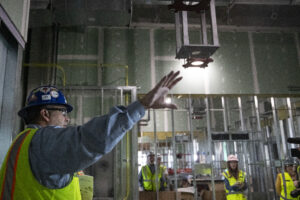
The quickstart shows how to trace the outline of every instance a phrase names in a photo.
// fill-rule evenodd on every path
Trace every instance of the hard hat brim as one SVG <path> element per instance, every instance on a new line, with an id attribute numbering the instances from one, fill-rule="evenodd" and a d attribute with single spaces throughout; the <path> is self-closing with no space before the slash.
<path id="1" fill-rule="evenodd" d="M 227 162 L 238 162 L 238 160 L 236 159 L 230 159 L 232 160 L 227 160 Z"/>
<path id="2" fill-rule="evenodd" d="M 19 112 L 18 110 L 18 114 L 21 118 L 25 119 L 23 118 L 26 118 L 27 114 L 30 110 L 31 108 L 39 106 L 52 105 L 60 105 L 66 107 L 68 113 L 72 111 L 73 109 L 73 107 L 72 106 L 68 104 L 65 104 L 53 103 L 50 102 L 46 104 L 41 104 L 43 103 L 39 104 L 31 105 L 23 107 Z"/>

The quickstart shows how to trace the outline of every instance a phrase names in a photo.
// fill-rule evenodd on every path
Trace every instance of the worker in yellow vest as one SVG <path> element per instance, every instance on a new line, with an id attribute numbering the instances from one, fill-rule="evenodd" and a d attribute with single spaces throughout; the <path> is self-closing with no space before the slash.
<path id="1" fill-rule="evenodd" d="M 246 177 L 244 172 L 238 168 L 238 159 L 236 155 L 229 155 L 227 159 L 227 168 L 223 173 L 225 186 L 226 198 L 228 200 L 246 200 L 246 195 L 242 192 L 247 189 Z"/>
<path id="2" fill-rule="evenodd" d="M 298 162 L 296 162 L 296 168 L 297 176 L 298 184 L 296 186 L 297 189 L 291 192 L 291 196 L 293 197 L 297 197 L 298 199 L 299 200 L 300 200 L 300 170 L 299 159 L 298 157 Z"/>
<path id="3" fill-rule="evenodd" d="M 168 181 L 168 175 L 167 168 L 166 166 L 162 164 L 162 158 L 161 154 L 158 153 L 157 156 L 157 166 L 159 166 L 159 173 L 160 173 L 162 177 L 161 181 L 162 179 L 163 185 L 163 190 L 166 190 L 167 189 Z"/>
<path id="4" fill-rule="evenodd" d="M 159 190 L 161 191 L 165 190 L 165 181 L 163 173 L 164 171 L 164 167 L 160 167 L 162 166 L 158 165 L 158 162 L 155 162 L 155 155 L 153 152 L 149 152 L 147 155 L 147 165 L 143 166 L 139 174 L 139 182 L 140 190 L 143 191 L 155 191 Z M 156 176 L 157 174 L 157 184 L 156 181 Z M 156 173 L 156 169 L 159 172 L 157 173 Z M 157 157 L 161 156 L 159 155 L 159 153 Z M 158 190 L 157 188 L 158 186 Z"/>
<path id="5" fill-rule="evenodd" d="M 1 166 L 0 173 L 0 200 L 81 200 L 78 177 L 74 176 L 75 173 L 88 167 L 96 162 L 104 155 L 110 152 L 130 129 L 142 118 L 145 113 L 145 109 L 165 108 L 176 109 L 176 104 L 165 104 L 165 99 L 170 89 L 180 81 L 183 77 L 178 77 L 179 71 L 175 73 L 172 71 L 168 75 L 163 77 L 159 83 L 149 92 L 139 100 L 132 103 L 126 107 L 120 106 L 113 107 L 108 114 L 92 118 L 90 121 L 80 126 L 68 126 L 70 119 L 67 114 L 72 111 L 73 107 L 67 103 L 66 99 L 62 92 L 53 86 L 42 86 L 32 90 L 27 99 L 26 106 L 18 112 L 19 116 L 23 119 L 27 126 L 25 130 L 20 133 L 12 143 Z"/>
<path id="6" fill-rule="evenodd" d="M 299 184 L 299 182 L 297 179 L 296 167 L 296 163 L 294 159 L 293 158 L 289 158 L 284 161 L 284 182 L 283 180 L 282 173 L 278 173 L 276 181 L 276 191 L 279 196 L 280 196 L 280 200 L 295 200 L 299 199 L 297 197 L 293 197 L 291 196 L 291 192 L 295 191 Z"/>

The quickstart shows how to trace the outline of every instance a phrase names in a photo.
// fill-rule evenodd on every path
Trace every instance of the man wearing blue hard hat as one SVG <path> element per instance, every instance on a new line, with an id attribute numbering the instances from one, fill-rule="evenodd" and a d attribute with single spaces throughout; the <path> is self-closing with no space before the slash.
<path id="1" fill-rule="evenodd" d="M 68 104 L 63 94 L 56 87 L 50 86 L 44 86 L 34 89 L 29 95 L 25 107 L 18 112 L 19 116 L 23 119 L 27 126 L 25 130 L 20 133 L 13 142 L 1 167 L 0 174 L 0 200 L 55 200 L 74 200 L 81 199 L 78 180 L 74 173 L 86 168 L 96 162 L 105 154 L 111 151 L 115 145 L 119 142 L 128 130 L 144 116 L 145 109 L 154 108 L 168 108 L 175 109 L 177 105 L 171 104 L 167 104 L 164 100 L 170 89 L 180 81 L 183 77 L 178 77 L 179 71 L 175 73 L 171 72 L 160 80 L 160 82 L 148 93 L 141 99 L 133 103 L 126 107 L 120 106 L 112 108 L 108 114 L 94 118 L 81 126 L 68 126 L 69 120 L 67 113 L 72 111 L 72 106 Z"/>
<path id="2" fill-rule="evenodd" d="M 66 99 L 62 93 L 56 87 L 50 86 L 41 86 L 31 91 L 28 97 L 27 102 L 25 107 L 18 112 L 18 115 L 24 120 L 26 124 L 34 124 L 38 119 L 42 125 L 47 123 L 53 124 L 57 126 L 65 127 L 69 123 L 69 119 L 66 114 L 73 110 L 73 107 L 67 103 Z M 51 115 L 51 118 L 48 119 L 47 113 L 51 112 L 52 114 L 58 113 L 52 111 L 60 111 L 63 115 Z M 42 116 L 46 117 L 45 120 L 39 120 L 39 117 L 43 117 Z M 55 122 L 49 120 L 56 120 Z M 60 118 L 63 116 L 63 119 Z M 39 111 L 43 111 L 42 113 Z"/>

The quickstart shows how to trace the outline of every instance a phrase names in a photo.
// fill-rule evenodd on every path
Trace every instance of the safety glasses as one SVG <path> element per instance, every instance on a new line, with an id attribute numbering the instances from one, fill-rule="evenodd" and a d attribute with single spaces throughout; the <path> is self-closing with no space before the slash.
<path id="1" fill-rule="evenodd" d="M 49 108 L 47 107 L 44 109 L 54 111 L 58 111 L 62 112 L 63 117 L 64 116 L 67 116 L 67 112 L 68 113 L 66 108 Z"/>

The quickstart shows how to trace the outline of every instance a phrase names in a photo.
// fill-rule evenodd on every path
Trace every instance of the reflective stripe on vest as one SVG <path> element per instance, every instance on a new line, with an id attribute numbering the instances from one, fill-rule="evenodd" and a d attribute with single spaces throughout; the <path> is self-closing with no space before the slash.
<path id="1" fill-rule="evenodd" d="M 16 178 L 16 169 L 18 161 L 20 150 L 24 141 L 26 137 L 30 133 L 29 129 L 27 132 L 21 135 L 17 138 L 9 151 L 8 155 L 8 159 L 6 162 L 4 177 L 2 184 L 0 200 L 7 199 L 13 199 L 14 195 L 15 184 Z"/>
<path id="2" fill-rule="evenodd" d="M 146 182 L 151 182 L 151 179 L 147 179 L 147 178 L 151 178 L 149 176 L 149 174 L 148 170 L 145 165 L 143 168 L 143 175 L 146 177 L 143 177 L 143 181 Z M 151 172 L 150 170 L 150 173 L 152 176 Z"/>
<path id="3" fill-rule="evenodd" d="M 143 184 L 145 190 L 152 191 L 156 191 L 156 176 L 155 174 L 157 173 L 152 174 L 150 169 L 148 165 L 142 167 Z M 161 175 L 163 174 L 159 173 L 158 176 L 158 189 L 160 189 L 160 183 L 161 185 L 160 181 L 162 176 Z"/>
<path id="4" fill-rule="evenodd" d="M 80 191 L 78 177 L 74 177 L 67 186 L 59 189 L 51 189 L 44 186 L 36 179 L 31 169 L 29 158 L 29 147 L 30 147 L 32 138 L 38 129 L 28 128 L 19 134 L 13 142 L 9 150 L 1 167 L 0 174 L 0 200 L 55 200 L 81 200 L 81 196 Z"/>
<path id="5" fill-rule="evenodd" d="M 245 182 L 245 173 L 241 170 L 239 170 L 239 174 L 238 179 L 237 181 L 234 176 L 229 177 L 229 173 L 227 169 L 226 171 L 223 172 L 223 176 L 227 179 L 231 187 L 232 186 L 238 181 L 243 182 Z M 225 188 L 226 196 L 227 200 L 234 200 L 238 199 L 242 200 L 246 199 L 245 196 L 242 191 L 231 191 L 227 190 L 226 185 Z"/>
<path id="6" fill-rule="evenodd" d="M 160 165 L 160 171 L 161 177 L 165 178 L 164 172 L 166 171 L 167 167 L 163 165 Z M 165 179 L 164 178 L 163 184 L 164 188 L 167 188 L 167 183 Z"/>
<path id="7" fill-rule="evenodd" d="M 142 167 L 143 184 L 145 190 L 152 190 L 153 188 L 152 182 L 151 177 L 152 179 L 152 175 L 151 171 L 147 165 Z"/>
<path id="8" fill-rule="evenodd" d="M 286 198 L 281 195 L 280 194 L 280 199 L 289 200 L 294 200 L 298 198 L 291 198 L 293 199 Z"/>
<path id="9" fill-rule="evenodd" d="M 296 189 L 296 187 L 295 187 L 292 179 L 288 173 L 286 172 L 284 172 L 284 176 L 286 185 L 286 190 L 287 196 L 285 196 L 284 187 L 282 176 L 282 173 L 279 174 L 281 182 L 281 196 L 280 194 L 281 199 L 288 200 L 297 200 L 297 198 L 295 198 L 291 197 L 290 192 Z"/>
<path id="10" fill-rule="evenodd" d="M 226 197 L 227 195 L 236 194 L 244 194 L 242 192 L 238 192 L 228 191 L 230 192 L 226 193 Z"/>

